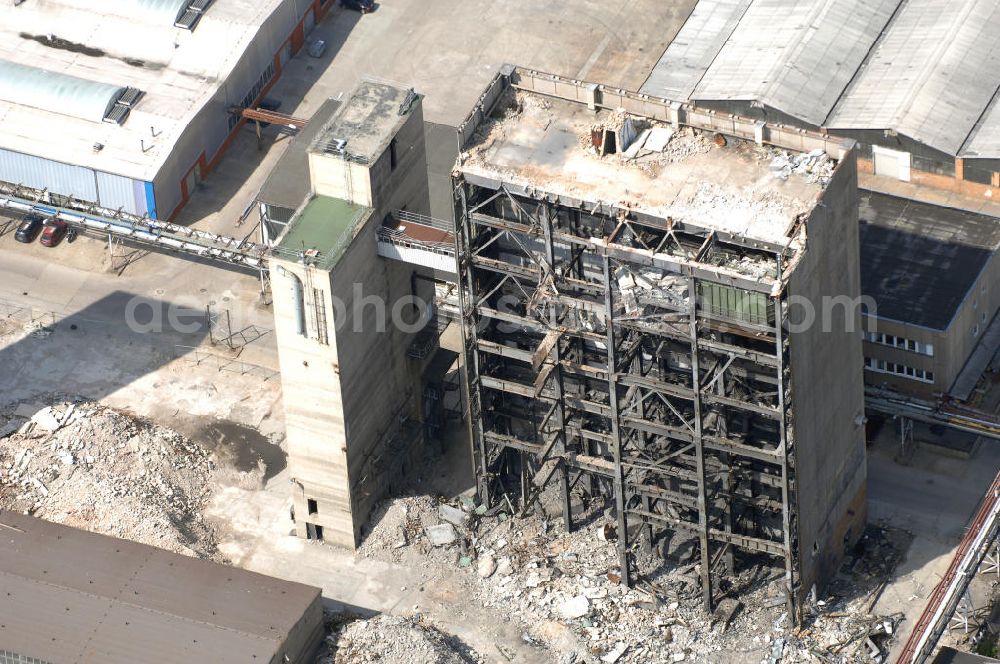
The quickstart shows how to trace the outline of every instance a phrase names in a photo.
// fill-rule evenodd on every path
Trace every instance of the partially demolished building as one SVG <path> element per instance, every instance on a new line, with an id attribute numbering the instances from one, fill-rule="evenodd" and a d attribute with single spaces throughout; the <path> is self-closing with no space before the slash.
<path id="1" fill-rule="evenodd" d="M 493 81 L 459 131 L 460 155 L 454 175 L 458 227 L 457 248 L 472 441 L 480 494 L 488 504 L 519 500 L 528 507 L 546 487 L 557 486 L 566 527 L 574 526 L 572 491 L 613 504 L 623 583 L 630 583 L 632 548 L 643 538 L 662 551 L 673 553 L 680 542 L 692 542 L 706 606 L 712 607 L 718 572 L 764 555 L 782 562 L 791 616 L 811 589 L 827 582 L 864 528 L 866 471 L 863 426 L 862 341 L 857 310 L 823 306 L 828 300 L 859 301 L 856 158 L 851 141 L 691 108 L 652 97 L 507 66 Z"/>

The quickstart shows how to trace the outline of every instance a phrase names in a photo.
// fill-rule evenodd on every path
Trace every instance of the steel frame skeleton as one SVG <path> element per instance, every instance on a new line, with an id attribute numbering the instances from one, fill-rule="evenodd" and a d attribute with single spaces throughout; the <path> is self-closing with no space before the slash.
<path id="1" fill-rule="evenodd" d="M 624 211 L 611 216 L 558 204 L 541 192 L 513 193 L 504 184 L 455 175 L 458 262 L 464 350 L 474 454 L 480 495 L 489 506 L 507 504 L 520 494 L 525 511 L 545 487 L 556 484 L 567 531 L 574 527 L 570 491 L 614 503 L 622 583 L 634 583 L 633 547 L 645 536 L 652 545 L 667 547 L 673 535 L 690 538 L 696 547 L 704 607 L 712 610 L 717 567 L 734 568 L 737 553 L 765 554 L 783 561 L 789 616 L 796 617 L 797 557 L 794 444 L 789 422 L 786 321 L 780 277 L 788 256 L 780 250 L 750 248 L 718 238 L 716 232 L 639 219 Z M 702 297 L 701 289 L 712 284 L 766 307 L 754 317 L 733 309 L 728 317 Z M 753 282 L 736 278 L 723 267 L 725 257 L 749 255 L 770 267 L 772 276 Z"/>

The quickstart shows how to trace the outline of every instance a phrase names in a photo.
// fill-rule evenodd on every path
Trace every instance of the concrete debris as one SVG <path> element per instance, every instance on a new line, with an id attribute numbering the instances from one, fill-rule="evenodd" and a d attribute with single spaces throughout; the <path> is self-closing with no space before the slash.
<path id="1" fill-rule="evenodd" d="M 771 173 L 777 178 L 785 181 L 794 174 L 801 175 L 809 182 L 826 185 L 832 176 L 834 168 L 834 163 L 821 148 L 807 153 L 797 153 L 793 154 L 782 150 L 774 150 L 774 154 L 769 167 Z"/>
<path id="2" fill-rule="evenodd" d="M 806 622 L 797 630 L 788 624 L 780 570 L 766 562 L 745 563 L 718 588 L 721 595 L 712 616 L 702 612 L 696 564 L 691 560 L 677 558 L 688 549 L 678 542 L 665 561 L 659 549 L 639 545 L 635 555 L 637 584 L 631 588 L 622 587 L 613 515 L 598 511 L 576 512 L 578 529 L 569 535 L 542 511 L 514 519 L 502 495 L 489 510 L 470 502 L 455 501 L 449 506 L 466 516 L 464 527 L 445 520 L 441 502 L 428 496 L 411 496 L 388 501 L 377 512 L 360 554 L 426 566 L 429 574 L 453 574 L 464 584 L 474 605 L 501 611 L 536 644 L 553 652 L 549 661 L 628 664 L 681 661 L 722 661 L 732 653 L 735 661 L 781 664 L 820 661 L 853 664 L 870 663 L 868 640 L 886 654 L 901 617 L 876 615 L 869 607 L 874 594 L 895 567 L 906 544 L 887 531 L 876 528 L 866 533 L 825 597 L 803 607 Z M 452 543 L 433 547 L 429 532 L 436 527 L 454 532 Z M 551 489 L 543 492 L 542 505 L 558 505 Z M 410 544 L 398 550 L 391 547 L 406 532 Z M 644 277 L 636 274 L 636 288 Z"/>
<path id="3" fill-rule="evenodd" d="M 646 140 L 642 147 L 651 152 L 663 152 L 672 137 L 674 133 L 672 129 L 668 127 L 652 127 Z"/>
<path id="4" fill-rule="evenodd" d="M 449 523 L 439 525 L 426 527 L 425 532 L 431 544 L 436 547 L 446 546 L 453 543 L 457 540 L 457 534 L 453 525 Z"/>
<path id="5" fill-rule="evenodd" d="M 628 648 L 628 645 L 623 642 L 619 642 L 616 646 L 601 657 L 601 661 L 607 664 L 614 664 L 619 661 L 619 660 Z"/>
<path id="6" fill-rule="evenodd" d="M 35 338 L 42 339 L 49 337 L 52 333 L 52 328 L 45 326 L 40 320 L 33 320 L 23 324 L 23 330 Z"/>
<path id="7" fill-rule="evenodd" d="M 579 595 L 566 600 L 559 605 L 559 610 L 563 617 L 569 619 L 581 618 L 590 612 L 590 602 L 586 596 Z"/>
<path id="8" fill-rule="evenodd" d="M 446 504 L 441 504 L 439 507 L 440 518 L 444 521 L 450 523 L 455 526 L 462 527 L 466 526 L 469 520 L 469 515 L 464 512 L 460 509 Z"/>
<path id="9" fill-rule="evenodd" d="M 447 635 L 420 617 L 407 618 L 388 615 L 378 615 L 371 618 L 356 620 L 342 616 L 328 616 L 327 623 L 328 635 L 316 660 L 316 664 L 363 664 L 375 662 L 382 664 L 406 663 L 410 662 L 424 664 L 484 664 L 489 660 L 473 650 L 456 636 Z"/>
<path id="10" fill-rule="evenodd" d="M 208 451 L 177 433 L 92 402 L 61 396 L 48 399 L 49 406 L 30 405 L 31 418 L 15 432 L 0 439 L 0 507 L 72 526 L 156 546 L 184 554 L 223 560 L 217 550 L 214 530 L 202 519 L 201 512 L 213 484 L 214 458 Z M 8 425 L 18 422 L 29 408 L 25 403 L 0 406 L 0 421 L 10 417 Z"/>
<path id="11" fill-rule="evenodd" d="M 478 565 L 478 573 L 481 578 L 488 578 L 494 574 L 497 569 L 497 563 L 495 557 L 491 554 L 487 554 L 480 558 Z"/>
<path id="12" fill-rule="evenodd" d="M 31 421 L 37 426 L 49 432 L 53 432 L 57 430 L 61 427 L 61 413 L 59 418 L 54 414 L 51 408 L 47 407 L 38 411 L 31 417 Z"/>

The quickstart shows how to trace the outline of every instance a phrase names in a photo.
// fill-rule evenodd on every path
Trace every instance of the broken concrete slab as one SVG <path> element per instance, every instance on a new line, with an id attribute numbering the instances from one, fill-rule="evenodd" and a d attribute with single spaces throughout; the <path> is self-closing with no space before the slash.
<path id="1" fill-rule="evenodd" d="M 714 614 L 715 618 L 719 623 L 724 632 L 729 626 L 735 614 L 742 606 L 741 602 L 734 598 L 727 597 L 719 601 Z"/>
<path id="2" fill-rule="evenodd" d="M 31 421 L 43 429 L 49 432 L 53 432 L 57 430 L 61 427 L 61 420 L 49 406 L 40 410 L 31 416 Z"/>
<path id="3" fill-rule="evenodd" d="M 560 614 L 567 619 L 575 619 L 585 617 L 590 611 L 590 601 L 584 595 L 578 595 L 562 602 L 559 607 Z"/>
<path id="4" fill-rule="evenodd" d="M 445 504 L 439 505 L 439 515 L 442 520 L 455 526 L 466 528 L 470 517 L 460 509 Z"/>
<path id="5" fill-rule="evenodd" d="M 453 525 L 449 523 L 425 527 L 425 533 L 432 545 L 436 547 L 445 546 L 452 544 L 457 540 L 457 533 Z"/>
<path id="6" fill-rule="evenodd" d="M 643 148 L 654 152 L 662 152 L 670 140 L 674 133 L 672 129 L 665 127 L 653 127 L 644 143 Z"/>

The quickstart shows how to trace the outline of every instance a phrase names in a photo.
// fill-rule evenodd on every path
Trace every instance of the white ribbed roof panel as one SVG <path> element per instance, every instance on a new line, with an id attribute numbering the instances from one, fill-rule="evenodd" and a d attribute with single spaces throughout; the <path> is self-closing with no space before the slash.
<path id="1" fill-rule="evenodd" d="M 957 155 L 1000 86 L 1000 3 L 995 0 L 906 0 L 829 119 L 828 127 L 840 129 L 890 129 L 947 154 Z"/>
<path id="2" fill-rule="evenodd" d="M 0 100 L 21 104 L 42 110 L 100 123 L 114 103 L 124 91 L 125 87 L 83 79 L 78 77 L 11 62 L 0 60 Z"/>
<path id="3" fill-rule="evenodd" d="M 691 95 L 691 99 L 707 101 L 733 100 L 756 101 L 815 126 L 822 124 L 899 4 L 900 0 L 754 0 Z"/>
<path id="4" fill-rule="evenodd" d="M 640 91 L 644 93 L 686 103 L 753 0 L 701 0 L 695 7 L 689 18 L 656 65 Z"/>

